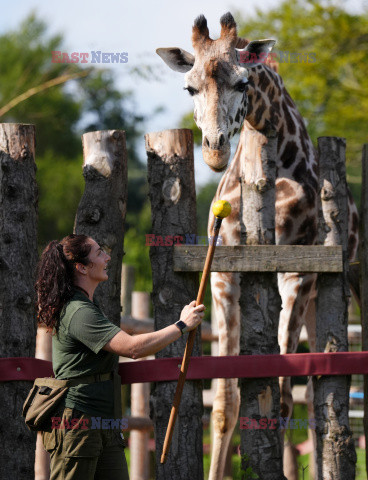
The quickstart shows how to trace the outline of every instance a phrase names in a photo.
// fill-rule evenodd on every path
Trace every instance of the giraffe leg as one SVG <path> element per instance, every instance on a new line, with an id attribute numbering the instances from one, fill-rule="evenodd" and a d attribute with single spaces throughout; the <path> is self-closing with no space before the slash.
<path id="1" fill-rule="evenodd" d="M 209 476 L 209 480 L 217 480 L 222 479 L 224 470 L 227 452 L 234 428 L 237 422 L 240 402 L 240 397 L 238 387 L 238 379 L 218 379 L 217 384 L 217 389 L 213 405 L 212 419 L 213 421 L 213 441 L 211 457 L 211 464 Z M 240 293 L 239 280 L 239 275 L 237 274 L 215 272 L 211 274 L 211 286 L 213 298 L 213 305 L 216 318 L 218 323 L 219 339 L 219 355 L 238 355 L 239 351 L 240 323 L 240 314 L 238 301 Z"/>
<path id="2" fill-rule="evenodd" d="M 280 314 L 279 329 L 279 345 L 281 354 L 291 353 L 295 353 L 297 349 L 301 329 L 306 312 L 311 293 L 313 291 L 316 278 L 316 274 L 279 273 L 278 278 L 279 290 L 282 301 L 282 309 Z M 290 419 L 293 408 L 293 403 L 290 377 L 280 377 L 280 391 L 281 401 L 280 416 L 285 419 Z M 293 458 L 292 448 L 292 446 L 289 442 L 285 442 L 284 447 L 284 468 L 286 477 L 290 480 L 297 480 L 295 473 L 295 462 L 291 462 L 286 463 L 286 459 Z M 285 429 L 281 428 L 282 435 L 285 435 Z"/>

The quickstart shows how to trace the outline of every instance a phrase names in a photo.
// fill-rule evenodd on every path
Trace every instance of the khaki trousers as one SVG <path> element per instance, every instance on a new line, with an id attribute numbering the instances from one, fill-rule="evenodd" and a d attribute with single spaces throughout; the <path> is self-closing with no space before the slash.
<path id="1" fill-rule="evenodd" d="M 101 428 L 91 429 L 92 421 L 90 416 L 75 409 L 65 407 L 60 418 L 62 422 L 57 422 L 61 428 L 50 428 L 49 431 L 42 432 L 42 438 L 45 449 L 50 453 L 51 461 L 51 473 L 50 480 L 130 480 L 124 450 L 125 444 L 120 434 L 120 428 Z M 89 428 L 80 428 L 84 426 Z"/>

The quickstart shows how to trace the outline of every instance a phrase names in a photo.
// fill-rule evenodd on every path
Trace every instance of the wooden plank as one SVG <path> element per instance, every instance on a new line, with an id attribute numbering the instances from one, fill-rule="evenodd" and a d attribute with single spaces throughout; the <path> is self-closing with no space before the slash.
<path id="1" fill-rule="evenodd" d="M 253 246 L 239 245 L 237 246 L 217 246 L 212 265 L 211 271 L 236 272 L 342 272 L 342 251 L 341 246 L 273 245 L 261 245 Z M 202 271 L 208 246 L 192 245 L 175 245 L 173 255 L 174 271 L 190 272 Z"/>

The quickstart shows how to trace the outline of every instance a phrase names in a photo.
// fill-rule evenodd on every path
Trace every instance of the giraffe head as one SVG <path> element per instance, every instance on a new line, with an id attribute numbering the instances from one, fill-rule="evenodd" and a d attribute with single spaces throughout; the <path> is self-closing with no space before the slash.
<path id="1" fill-rule="evenodd" d="M 195 20 L 192 32 L 192 42 L 194 50 L 194 55 L 180 48 L 160 48 L 156 50 L 159 55 L 171 69 L 185 73 L 185 88 L 194 99 L 194 120 L 202 132 L 202 151 L 205 162 L 215 171 L 221 171 L 226 168 L 230 155 L 230 139 L 241 127 L 247 112 L 247 88 L 249 69 L 264 61 L 275 42 L 274 40 L 261 40 L 248 43 L 242 39 L 238 38 L 235 20 L 229 12 L 220 18 L 221 34 L 219 39 L 213 41 L 209 36 L 206 18 L 202 15 Z M 236 48 L 240 46 L 245 48 Z"/>

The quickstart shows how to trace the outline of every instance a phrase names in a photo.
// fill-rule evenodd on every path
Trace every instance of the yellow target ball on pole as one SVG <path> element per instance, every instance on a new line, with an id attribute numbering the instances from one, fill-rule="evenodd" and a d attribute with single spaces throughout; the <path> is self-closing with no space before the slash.
<path id="1" fill-rule="evenodd" d="M 231 207 L 230 203 L 224 200 L 219 200 L 213 204 L 212 209 L 214 215 L 218 218 L 224 218 L 230 215 L 231 211 Z"/>

